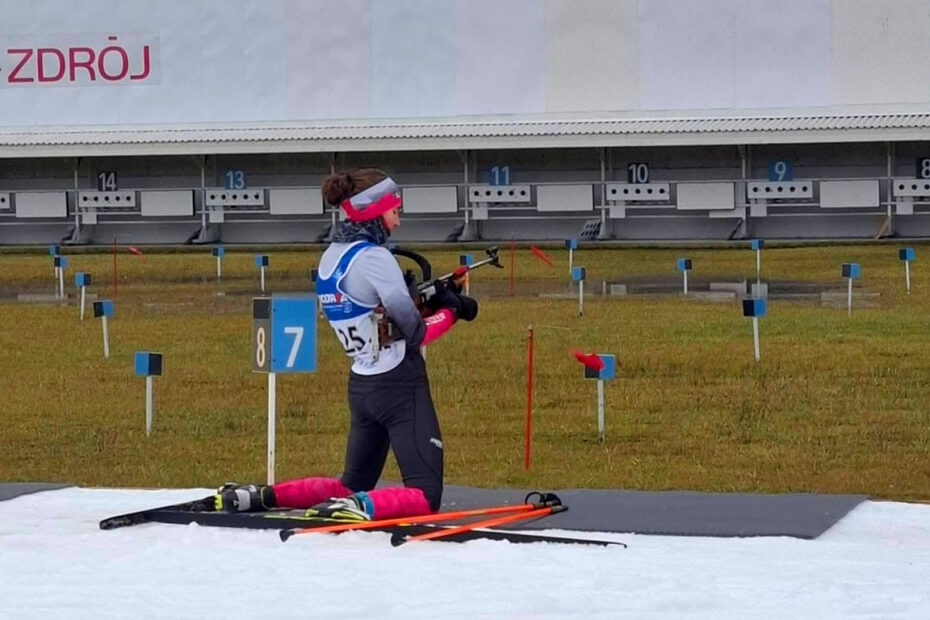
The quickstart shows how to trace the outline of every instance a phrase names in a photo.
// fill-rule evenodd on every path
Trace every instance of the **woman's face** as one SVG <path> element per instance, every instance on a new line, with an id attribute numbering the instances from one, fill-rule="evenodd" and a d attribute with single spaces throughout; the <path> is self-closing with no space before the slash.
<path id="1" fill-rule="evenodd" d="M 388 231 L 392 231 L 400 225 L 399 208 L 394 208 L 389 211 L 385 212 L 382 216 L 384 224 Z"/>

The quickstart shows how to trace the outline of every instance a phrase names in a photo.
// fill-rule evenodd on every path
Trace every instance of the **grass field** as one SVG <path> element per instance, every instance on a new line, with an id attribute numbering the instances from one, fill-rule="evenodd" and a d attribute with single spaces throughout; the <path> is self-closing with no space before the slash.
<path id="1" fill-rule="evenodd" d="M 818 303 L 772 300 L 761 323 L 762 361 L 753 360 L 751 326 L 736 302 L 712 303 L 674 294 L 586 297 L 584 318 L 577 315 L 577 298 L 537 297 L 539 288 L 568 291 L 566 251 L 551 248 L 552 269 L 521 247 L 513 260 L 514 296 L 509 296 L 510 250 L 502 249 L 506 269 L 476 271 L 471 285 L 482 306 L 476 322 L 460 325 L 428 350 L 433 397 L 443 426 L 447 483 L 540 488 L 581 487 L 723 491 L 864 493 L 881 498 L 930 500 L 930 289 L 920 246 L 912 268 L 913 292 L 907 296 L 896 245 L 765 248 L 762 275 L 772 281 L 822 282 L 842 293 L 841 262 L 860 262 L 863 271 L 855 290 L 872 292 L 869 308 L 826 307 Z M 0 481 L 40 480 L 111 486 L 211 486 L 228 480 L 263 481 L 265 476 L 266 381 L 250 371 L 250 299 L 259 292 L 253 251 L 227 249 L 222 285 L 215 282 L 215 262 L 206 248 L 195 252 L 147 252 L 146 260 L 120 253 L 115 317 L 110 321 L 111 359 L 103 359 L 100 322 L 78 320 L 73 272 L 93 273 L 92 295 L 112 296 L 112 256 L 106 253 L 68 253 L 68 306 L 18 303 L 16 292 L 54 292 L 51 261 L 47 254 L 0 254 L 0 302 L 6 325 L 0 336 Z M 318 373 L 278 377 L 277 478 L 340 472 L 348 420 L 345 390 L 348 362 L 325 323 L 319 323 Z M 675 277 L 675 258 L 688 255 L 694 262 L 693 278 L 754 278 L 754 256 L 748 249 L 582 249 L 575 254 L 575 265 L 584 265 L 593 291 L 597 280 L 653 276 Z M 617 354 L 617 379 L 606 385 L 606 442 L 596 442 L 596 383 L 585 380 L 568 347 Z M 306 289 L 320 249 L 270 252 L 269 291 Z M 144 381 L 132 374 L 132 355 L 138 349 L 164 352 L 165 374 L 155 380 L 155 432 L 147 439 L 144 430 Z M 523 471 L 527 326 L 533 323 L 536 343 L 532 467 Z M 461 249 L 425 251 L 438 275 L 456 267 Z M 385 477 L 400 479 L 392 461 Z"/>

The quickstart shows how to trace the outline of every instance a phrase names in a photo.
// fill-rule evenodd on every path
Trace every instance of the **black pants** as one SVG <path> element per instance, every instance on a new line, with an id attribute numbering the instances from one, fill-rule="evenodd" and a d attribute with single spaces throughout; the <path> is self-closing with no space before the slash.
<path id="1" fill-rule="evenodd" d="M 417 349 L 408 346 L 405 358 L 399 366 L 384 374 L 367 376 L 350 373 L 348 384 L 348 397 L 351 420 L 342 484 L 353 491 L 367 491 L 374 488 L 382 472 L 389 448 L 393 449 L 405 486 L 422 489 L 432 511 L 439 510 L 443 488 L 443 455 L 441 435 L 435 410 L 431 399 L 425 364 Z"/>

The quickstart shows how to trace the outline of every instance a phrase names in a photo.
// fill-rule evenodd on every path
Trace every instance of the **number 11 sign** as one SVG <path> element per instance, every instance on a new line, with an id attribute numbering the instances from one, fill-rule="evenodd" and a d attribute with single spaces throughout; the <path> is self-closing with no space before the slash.
<path id="1" fill-rule="evenodd" d="M 274 483 L 276 408 L 276 373 L 307 373 L 316 371 L 316 322 L 317 300 L 313 294 L 296 296 L 278 296 L 253 298 L 252 353 L 252 371 L 268 373 L 268 428 L 267 479 L 269 485 Z"/>

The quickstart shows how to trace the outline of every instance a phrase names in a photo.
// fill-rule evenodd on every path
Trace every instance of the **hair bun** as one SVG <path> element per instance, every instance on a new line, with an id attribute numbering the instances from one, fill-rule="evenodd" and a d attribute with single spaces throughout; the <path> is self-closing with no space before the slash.
<path id="1" fill-rule="evenodd" d="M 325 179 L 321 188 L 322 196 L 327 203 L 334 206 L 338 206 L 345 200 L 387 178 L 387 174 L 381 170 L 373 168 L 357 168 L 351 170 L 332 174 Z"/>
<path id="2" fill-rule="evenodd" d="M 321 188 L 321 192 L 324 199 L 328 204 L 337 206 L 355 193 L 355 183 L 350 173 L 344 172 L 331 174 L 324 182 Z"/>

